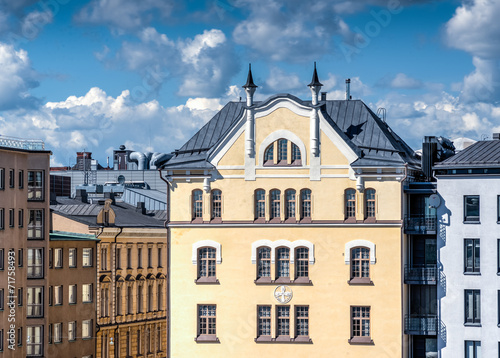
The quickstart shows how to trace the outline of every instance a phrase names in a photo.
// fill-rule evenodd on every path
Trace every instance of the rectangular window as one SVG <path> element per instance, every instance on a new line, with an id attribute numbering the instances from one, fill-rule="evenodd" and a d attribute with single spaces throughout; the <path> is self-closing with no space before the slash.
<path id="1" fill-rule="evenodd" d="M 286 200 L 286 206 L 285 210 L 286 218 L 295 218 L 296 216 L 296 194 L 295 190 L 288 190 L 285 192 Z"/>
<path id="2" fill-rule="evenodd" d="M 467 195 L 465 196 L 464 197 L 464 222 L 479 222 L 480 218 L 480 196 L 478 195 Z"/>
<path id="3" fill-rule="evenodd" d="M 77 285 L 69 285 L 68 288 L 69 286 L 68 298 L 69 304 L 76 304 L 77 302 Z"/>
<path id="4" fill-rule="evenodd" d="M 49 291 L 48 298 L 49 300 L 48 305 L 51 306 L 52 306 L 53 302 L 53 286 L 49 286 Z"/>
<path id="5" fill-rule="evenodd" d="M 258 338 L 266 338 L 271 339 L 271 306 L 258 306 Z"/>
<path id="6" fill-rule="evenodd" d="M 68 323 L 68 341 L 75 341 L 76 339 L 76 321 L 73 321 Z"/>
<path id="7" fill-rule="evenodd" d="M 76 259 L 77 257 L 77 249 L 75 248 L 69 248 L 68 256 L 69 262 L 69 267 L 72 268 L 76 267 L 77 265 Z"/>
<path id="8" fill-rule="evenodd" d="M 303 189 L 302 191 L 301 189 L 301 219 L 307 218 L 311 218 L 312 198 L 311 190 L 307 189 Z"/>
<path id="9" fill-rule="evenodd" d="M 108 248 L 105 247 L 101 248 L 101 270 L 107 270 L 107 249 Z"/>
<path id="10" fill-rule="evenodd" d="M 27 357 L 34 356 L 43 356 L 43 333 L 42 326 L 27 326 Z"/>
<path id="11" fill-rule="evenodd" d="M 62 341 L 62 323 L 54 323 L 53 326 L 53 339 L 54 343 L 61 343 Z"/>
<path id="12" fill-rule="evenodd" d="M 152 258 L 152 248 L 150 247 L 146 250 L 148 250 L 148 268 L 152 268 L 153 267 L 152 263 L 153 265 Z"/>
<path id="13" fill-rule="evenodd" d="M 28 171 L 28 200 L 33 201 L 38 201 L 43 200 L 43 177 L 44 171 Z"/>
<path id="14" fill-rule="evenodd" d="M 54 262 L 55 268 L 62 268 L 63 266 L 63 249 L 61 248 L 55 248 L 54 251 Z"/>
<path id="15" fill-rule="evenodd" d="M 465 358 L 481 358 L 481 342 L 479 341 L 465 341 Z"/>
<path id="16" fill-rule="evenodd" d="M 82 266 L 85 267 L 92 267 L 92 261 L 93 256 L 92 252 L 92 248 L 83 248 L 82 259 Z"/>
<path id="17" fill-rule="evenodd" d="M 19 249 L 18 252 L 18 267 L 22 267 L 23 265 L 24 251 L 23 249 Z"/>
<path id="18" fill-rule="evenodd" d="M 4 290 L 2 287 L 0 290 L 0 311 L 3 311 L 4 309 Z"/>
<path id="19" fill-rule="evenodd" d="M 54 305 L 62 305 L 63 303 L 63 286 L 61 285 L 59 286 L 54 286 Z"/>
<path id="20" fill-rule="evenodd" d="M 9 186 L 10 188 L 14 188 L 15 186 L 15 173 L 14 169 L 10 169 L 9 172 Z"/>
<path id="21" fill-rule="evenodd" d="M 216 305 L 198 305 L 198 339 L 215 339 L 216 333 Z"/>
<path id="22" fill-rule="evenodd" d="M 0 230 L 3 230 L 5 227 L 5 210 L 4 208 L 0 208 Z"/>
<path id="23" fill-rule="evenodd" d="M 481 299 L 480 290 L 465 290 L 465 308 L 464 306 L 465 312 L 465 324 L 475 325 L 479 325 L 481 322 Z"/>
<path id="24" fill-rule="evenodd" d="M 301 278 L 299 277 L 307 278 L 308 276 L 309 262 L 309 249 L 304 247 L 301 247 L 296 249 L 295 261 L 296 273 L 296 278 Z"/>
<path id="25" fill-rule="evenodd" d="M 162 267 L 162 249 L 160 246 L 158 249 L 158 267 Z"/>
<path id="26" fill-rule="evenodd" d="M 88 303 L 92 302 L 92 284 L 83 284 L 82 287 L 82 302 L 84 303 Z"/>
<path id="27" fill-rule="evenodd" d="M 83 321 L 82 322 L 82 338 L 84 339 L 88 339 L 92 337 L 92 320 L 85 320 Z"/>
<path id="28" fill-rule="evenodd" d="M 276 275 L 277 279 L 280 278 L 289 278 L 290 276 L 290 249 L 285 247 L 281 247 L 277 249 L 276 250 L 276 258 L 277 262 L 276 271 Z"/>
<path id="29" fill-rule="evenodd" d="M 265 217 L 265 191 L 263 190 L 256 190 L 255 193 L 255 218 L 258 219 L 264 219 Z"/>
<path id="30" fill-rule="evenodd" d="M 351 337 L 350 342 L 371 342 L 370 321 L 370 307 L 362 306 L 351 306 Z"/>
<path id="31" fill-rule="evenodd" d="M 27 292 L 27 317 L 43 317 L 43 287 L 28 287 Z"/>
<path id="32" fill-rule="evenodd" d="M 280 217 L 281 197 L 281 193 L 280 190 L 271 190 L 270 195 L 270 218 L 272 219 L 274 218 L 279 219 Z"/>
<path id="33" fill-rule="evenodd" d="M 139 247 L 138 250 L 138 268 L 142 268 L 142 248 Z"/>
<path id="34" fill-rule="evenodd" d="M 0 271 L 4 270 L 4 249 L 0 249 Z"/>
<path id="35" fill-rule="evenodd" d="M 281 338 L 285 338 L 285 339 L 290 336 L 290 306 L 276 306 L 276 319 L 277 325 L 276 336 L 278 340 L 281 336 Z"/>
<path id="36" fill-rule="evenodd" d="M 127 248 L 127 268 L 130 269 L 132 268 L 132 248 Z"/>
<path id="37" fill-rule="evenodd" d="M 3 329 L 1 329 L 0 332 L 0 352 L 3 352 L 3 344 L 4 340 Z"/>
<path id="38" fill-rule="evenodd" d="M 23 342 L 23 328 L 21 327 L 19 327 L 17 331 L 17 344 L 18 346 L 22 346 Z"/>
<path id="39" fill-rule="evenodd" d="M 498 195 L 497 198 L 497 223 L 500 223 L 500 195 Z"/>
<path id="40" fill-rule="evenodd" d="M 117 269 L 121 269 L 122 268 L 121 265 L 121 250 L 120 248 L 116 248 L 116 267 Z"/>
<path id="41" fill-rule="evenodd" d="M 464 239 L 464 273 L 480 273 L 480 239 Z"/>
<path id="42" fill-rule="evenodd" d="M 23 288 L 18 288 L 18 306 L 23 306 L 23 300 L 24 296 L 23 292 Z"/>
<path id="43" fill-rule="evenodd" d="M 309 307 L 307 306 L 295 306 L 295 333 L 296 337 L 308 337 L 309 335 Z"/>
<path id="44" fill-rule="evenodd" d="M 53 268 L 53 250 L 51 247 L 49 250 L 49 267 L 50 269 Z"/>
<path id="45" fill-rule="evenodd" d="M 6 189 L 5 188 L 5 170 L 4 168 L 0 168 L 0 190 Z"/>
<path id="46" fill-rule="evenodd" d="M 14 227 L 15 223 L 14 209 L 12 208 L 10 209 L 9 210 L 9 227 Z"/>
<path id="47" fill-rule="evenodd" d="M 41 209 L 37 209 L 35 210 L 29 210 L 28 236 L 28 239 L 36 240 L 39 239 L 44 239 L 43 210 Z"/>
<path id="48" fill-rule="evenodd" d="M 24 226 L 24 211 L 23 209 L 19 209 L 18 212 L 18 227 L 21 228 Z"/>
<path id="49" fill-rule="evenodd" d="M 24 170 L 19 170 L 18 175 L 19 176 L 18 179 L 18 184 L 20 189 L 22 189 L 24 186 Z"/>

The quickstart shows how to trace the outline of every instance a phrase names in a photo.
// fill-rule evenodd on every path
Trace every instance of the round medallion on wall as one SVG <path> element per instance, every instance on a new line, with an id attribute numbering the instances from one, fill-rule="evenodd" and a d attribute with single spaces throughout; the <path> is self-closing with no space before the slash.
<path id="1" fill-rule="evenodd" d="M 282 304 L 286 304 L 286 303 L 290 302 L 293 296 L 293 292 L 292 292 L 291 288 L 285 285 L 279 285 L 274 291 L 274 296 L 277 301 Z"/>

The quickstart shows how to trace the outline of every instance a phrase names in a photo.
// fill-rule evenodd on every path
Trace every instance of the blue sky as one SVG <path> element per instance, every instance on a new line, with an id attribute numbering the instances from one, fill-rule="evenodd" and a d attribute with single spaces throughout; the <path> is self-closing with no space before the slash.
<path id="1" fill-rule="evenodd" d="M 258 100 L 273 94 L 288 92 L 304 99 L 311 98 L 308 88 L 314 61 L 329 99 L 344 99 L 345 78 L 352 78 L 351 93 L 354 99 L 361 99 L 374 110 L 383 106 L 387 111 L 387 120 L 394 130 L 415 149 L 419 149 L 424 135 L 442 135 L 451 138 L 467 137 L 478 140 L 500 130 L 500 2 L 495 0 L 446 0 L 436 1 L 414 0 L 291 0 L 286 1 L 234 0 L 177 1 L 161 0 L 0 0 L 0 135 L 43 139 L 53 154 L 52 165 L 67 165 L 75 162 L 75 151 L 88 150 L 103 164 L 114 148 L 122 144 L 133 150 L 168 152 L 178 148 L 224 104 L 243 95 L 241 85 L 245 82 L 248 63 L 252 64 Z"/>

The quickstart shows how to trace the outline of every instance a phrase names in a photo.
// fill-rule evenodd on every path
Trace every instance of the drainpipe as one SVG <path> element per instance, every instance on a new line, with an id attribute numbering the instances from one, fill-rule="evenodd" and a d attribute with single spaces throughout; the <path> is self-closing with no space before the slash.
<path id="1" fill-rule="evenodd" d="M 166 303 L 167 325 L 166 330 L 167 334 L 166 345 L 166 358 L 171 358 L 170 343 L 170 264 L 170 253 L 171 237 L 169 224 L 170 220 L 170 192 L 171 186 L 169 182 L 165 180 L 162 174 L 162 170 L 159 169 L 160 174 L 160 178 L 167 184 L 167 196 L 166 215 L 166 219 L 164 225 L 166 229 L 167 233 L 167 239 L 166 248 L 167 254 L 166 277 L 166 292 L 167 290 L 166 298 L 167 302 Z"/>
<path id="2" fill-rule="evenodd" d="M 404 341 L 405 337 L 404 332 L 405 311 L 404 310 L 405 306 L 404 291 L 404 254 L 403 252 L 405 235 L 404 237 L 404 213 L 406 202 L 404 199 L 404 182 L 408 176 L 408 163 L 405 163 L 404 167 L 405 171 L 405 175 L 401 181 L 402 186 L 401 187 L 401 199 L 402 197 L 401 215 L 403 219 L 403 225 L 401 235 L 401 250 L 402 248 L 401 257 L 401 262 L 403 263 L 401 266 L 401 275 L 403 284 L 401 286 L 401 296 L 402 318 L 401 322 L 402 334 L 401 356 L 404 357 L 404 348 L 405 346 Z"/>

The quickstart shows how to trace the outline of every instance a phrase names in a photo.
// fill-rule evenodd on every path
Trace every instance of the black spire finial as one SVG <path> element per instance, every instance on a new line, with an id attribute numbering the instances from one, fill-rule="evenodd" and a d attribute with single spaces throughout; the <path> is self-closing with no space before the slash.
<path id="1" fill-rule="evenodd" d="M 311 83 L 307 86 L 311 87 L 314 86 L 323 86 L 323 84 L 319 82 L 319 80 L 316 68 L 316 62 L 314 62 L 314 70 L 312 79 Z"/>
<path id="2" fill-rule="evenodd" d="M 246 84 L 243 86 L 241 87 L 246 88 L 254 88 L 259 87 L 254 84 L 253 79 L 251 68 L 251 64 L 249 62 L 249 69 L 248 73 L 247 80 Z"/>

